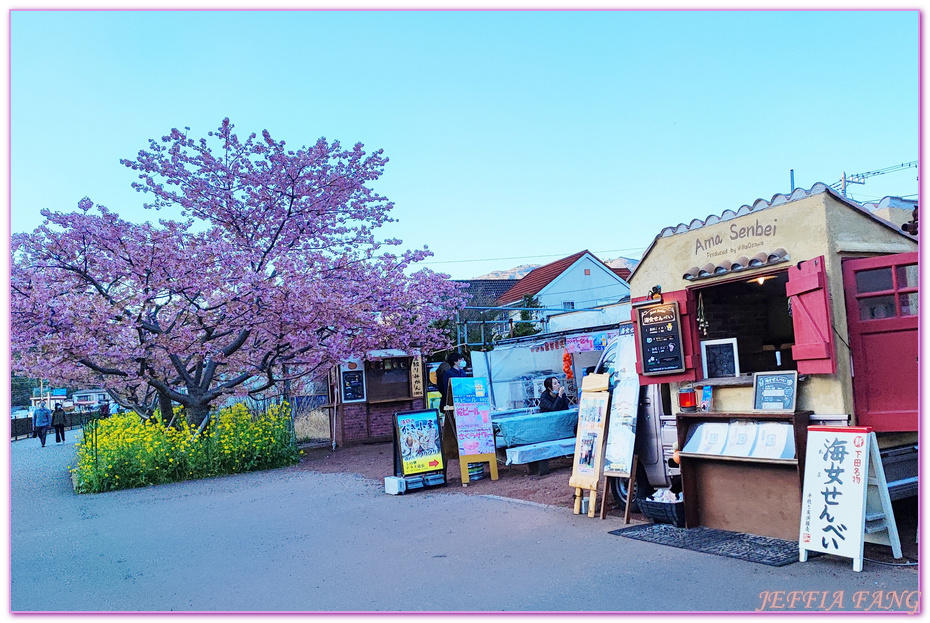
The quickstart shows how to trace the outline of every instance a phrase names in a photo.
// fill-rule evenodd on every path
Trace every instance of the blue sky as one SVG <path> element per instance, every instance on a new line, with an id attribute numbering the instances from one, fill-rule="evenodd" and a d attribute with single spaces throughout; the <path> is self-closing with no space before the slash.
<path id="1" fill-rule="evenodd" d="M 188 126 L 201 137 L 228 116 L 242 134 L 265 130 L 293 145 L 312 144 L 319 136 L 383 149 L 391 161 L 375 188 L 395 202 L 397 223 L 383 229 L 384 237 L 400 237 L 407 248 L 427 245 L 435 254 L 428 266 L 460 279 L 528 263 L 545 263 L 587 248 L 603 259 L 638 256 L 661 229 L 790 191 L 790 169 L 801 188 L 918 159 L 918 11 L 586 11 L 389 11 L 153 11 L 13 11 L 11 15 L 11 232 L 29 231 L 41 223 L 40 209 L 71 211 L 85 195 L 135 222 L 157 217 L 141 208 L 143 197 L 130 188 L 134 175 L 119 163 L 174 127 Z M 888 195 L 917 197 L 917 169 L 876 176 L 850 189 L 852 198 L 868 202 Z"/>

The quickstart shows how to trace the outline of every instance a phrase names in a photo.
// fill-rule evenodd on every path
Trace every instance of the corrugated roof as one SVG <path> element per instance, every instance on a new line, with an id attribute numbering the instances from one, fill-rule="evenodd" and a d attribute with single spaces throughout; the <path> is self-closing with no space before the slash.
<path id="1" fill-rule="evenodd" d="M 526 295 L 534 296 L 576 262 L 589 252 L 586 250 L 537 268 L 526 275 L 511 288 L 497 299 L 498 304 L 505 305 L 519 301 Z"/>

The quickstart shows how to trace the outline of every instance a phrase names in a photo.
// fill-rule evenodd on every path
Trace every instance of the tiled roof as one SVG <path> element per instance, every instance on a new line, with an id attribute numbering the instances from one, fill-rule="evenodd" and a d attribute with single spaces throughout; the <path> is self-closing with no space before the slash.
<path id="1" fill-rule="evenodd" d="M 533 297 L 589 251 L 585 250 L 543 266 L 536 268 L 519 280 L 516 284 L 497 299 L 498 304 L 504 305 L 520 301 L 526 294 Z"/>
<path id="2" fill-rule="evenodd" d="M 498 298 L 497 303 L 505 305 L 520 301 L 525 295 L 534 296 L 581 258 L 587 254 L 592 256 L 589 251 L 585 250 L 535 269 L 526 275 L 509 290 Z"/>
<path id="3" fill-rule="evenodd" d="M 473 280 L 457 280 L 458 283 L 462 283 L 468 285 L 460 292 L 469 296 L 467 305 L 478 306 L 488 306 L 495 305 L 498 298 L 514 286 L 518 280 L 514 279 L 475 279 Z"/>
<path id="4" fill-rule="evenodd" d="M 615 268 L 611 267 L 612 271 L 627 282 L 632 272 L 629 268 L 625 267 Z"/>
<path id="5" fill-rule="evenodd" d="M 676 226 L 665 227 L 654 239 L 643 254 L 642 259 L 632 272 L 633 275 L 652 250 L 659 239 L 687 232 L 724 221 L 728 221 L 741 216 L 812 196 L 825 193 L 830 195 L 852 209 L 866 215 L 876 221 L 890 227 L 889 223 L 876 216 L 868 209 L 854 201 L 842 196 L 836 191 L 822 182 L 817 182 L 808 190 L 797 188 L 787 196 L 780 193 L 773 196 L 771 200 L 758 199 L 751 205 L 744 205 L 735 211 L 728 209 L 719 215 L 709 215 L 704 220 L 694 219 L 687 224 L 681 222 Z"/>
<path id="6" fill-rule="evenodd" d="M 738 272 L 748 268 L 756 268 L 785 262 L 791 260 L 788 254 L 782 247 L 770 252 L 760 252 L 752 257 L 741 256 L 723 260 L 713 263 L 708 263 L 702 267 L 693 267 L 684 274 L 683 278 L 690 281 L 697 280 L 724 274 Z"/>

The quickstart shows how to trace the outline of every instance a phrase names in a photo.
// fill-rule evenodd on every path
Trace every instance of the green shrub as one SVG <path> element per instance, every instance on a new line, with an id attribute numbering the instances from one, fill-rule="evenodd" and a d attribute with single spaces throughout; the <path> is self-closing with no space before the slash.
<path id="1" fill-rule="evenodd" d="M 220 410 L 200 433 L 183 421 L 168 429 L 157 415 L 143 422 L 135 413 L 120 414 L 89 423 L 77 448 L 78 464 L 72 471 L 76 476 L 76 490 L 81 493 L 93 493 L 293 465 L 298 462 L 300 454 L 294 442 L 291 430 L 289 405 L 274 406 L 254 417 L 242 403 Z"/>

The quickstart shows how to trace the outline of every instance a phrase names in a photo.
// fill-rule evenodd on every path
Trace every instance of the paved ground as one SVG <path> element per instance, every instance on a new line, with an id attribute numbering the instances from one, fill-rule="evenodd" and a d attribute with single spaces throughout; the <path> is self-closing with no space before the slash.
<path id="1" fill-rule="evenodd" d="M 354 475 L 322 473 L 293 468 L 95 495 L 74 495 L 65 467 L 74 462 L 74 433 L 66 445 L 40 448 L 34 439 L 11 444 L 11 609 L 15 611 L 433 611 L 753 611 L 765 605 L 787 610 L 791 591 L 795 591 L 794 610 L 822 607 L 915 609 L 918 584 L 917 570 L 866 563 L 864 572 L 854 573 L 849 561 L 825 557 L 777 568 L 635 541 L 607 534 L 622 525 L 616 517 L 603 521 L 576 516 L 564 509 L 486 496 L 466 495 L 448 488 L 400 496 L 384 495 L 381 483 Z"/>

